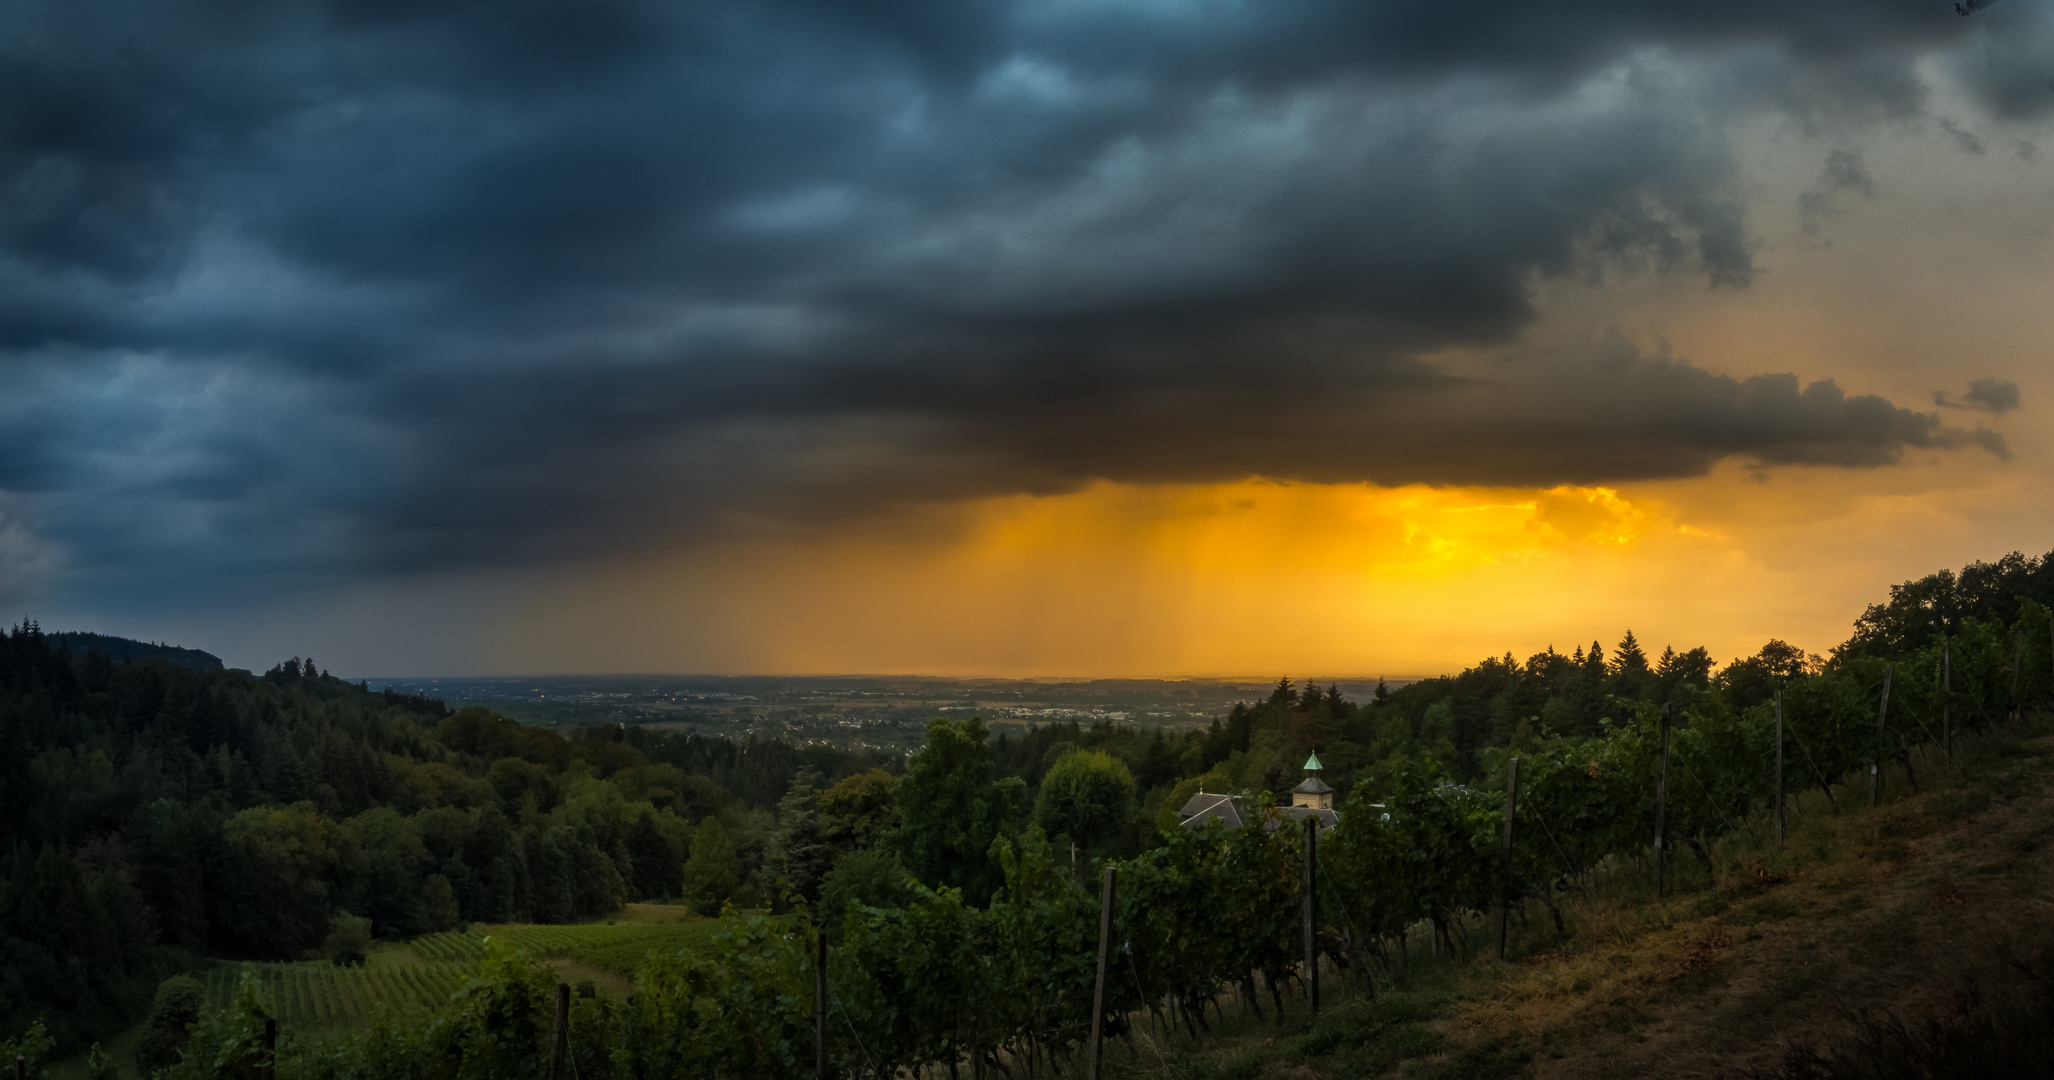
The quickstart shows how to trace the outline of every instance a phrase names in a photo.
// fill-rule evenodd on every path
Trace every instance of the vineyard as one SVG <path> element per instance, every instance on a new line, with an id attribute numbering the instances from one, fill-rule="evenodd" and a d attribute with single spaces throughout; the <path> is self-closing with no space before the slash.
<path id="1" fill-rule="evenodd" d="M 1723 834 L 1774 835 L 1778 790 L 1815 790 L 1831 813 L 1911 791 L 1958 752 L 1962 735 L 2038 723 L 2054 691 L 2054 649 L 2046 611 L 2028 602 L 2013 625 L 1967 621 L 1962 633 L 1892 661 L 1858 658 L 1787 682 L 1774 700 L 1733 712 L 1699 687 L 1666 706 L 1621 700 L 1600 738 L 1539 740 L 1495 753 L 1485 782 L 1458 786 L 1428 760 L 1398 759 L 1376 785 L 1360 784 L 1312 860 L 1297 829 L 1169 830 L 1156 850 L 1110 865 L 1116 886 L 1103 1014 L 1092 1015 L 1101 899 L 1037 831 L 994 845 L 1006 886 L 987 909 L 969 906 L 955 889 L 920 890 L 904 908 L 858 908 L 822 927 L 806 915 L 729 917 L 686 947 L 652 954 L 639 968 L 631 1001 L 581 996 L 570 1010 L 570 1058 L 577 1076 L 789 1076 L 810 1070 L 815 1040 L 813 941 L 827 934 L 827 1059 L 835 1075 L 882 1079 L 933 1067 L 980 1077 L 1025 1066 L 1032 1073 L 1070 1062 L 1098 1018 L 1115 1038 L 1143 1024 L 1200 1037 L 1229 1000 L 1258 1016 L 1304 994 L 1303 882 L 1314 882 L 1318 962 L 1374 999 L 1409 948 L 1461 951 L 1474 943 L 1469 925 L 1501 896 L 1555 910 L 1555 898 L 1588 888 L 1595 874 L 1663 874 L 1657 834 L 1712 873 L 1711 848 Z M 493 939 L 427 938 L 425 956 L 482 948 L 481 977 L 465 985 L 434 1024 L 368 1032 L 293 1061 L 301 1076 L 538 1074 L 554 980 L 532 956 L 615 948 L 604 927 L 548 927 Z M 1515 757 L 1520 784 L 1508 833 L 1506 785 Z M 233 1040 L 238 1013 L 230 1012 L 213 1038 Z"/>
<path id="2" fill-rule="evenodd" d="M 683 922 L 555 925 L 474 926 L 469 932 L 432 934 L 415 939 L 408 945 L 423 961 L 477 964 L 485 955 L 485 939 L 489 936 L 537 958 L 565 958 L 632 977 L 650 953 L 688 950 L 708 940 L 719 924 L 712 919 L 697 919 Z"/>
<path id="3" fill-rule="evenodd" d="M 210 1008 L 227 1008 L 246 972 L 279 1021 L 291 1028 L 312 1031 L 363 1026 L 383 1012 L 400 1013 L 413 1006 L 442 1007 L 478 970 L 487 953 L 488 938 L 537 959 L 565 959 L 631 977 L 652 952 L 687 951 L 707 941 L 719 925 L 715 920 L 699 919 L 682 922 L 626 922 L 614 925 L 536 925 L 478 926 L 468 931 L 424 935 L 400 946 L 378 950 L 367 965 L 346 968 L 325 962 L 220 964 L 208 970 L 204 979 Z"/>
<path id="4" fill-rule="evenodd" d="M 255 983 L 281 1023 L 300 1030 L 319 1030 L 360 1026 L 373 1022 L 382 1012 L 400 1012 L 411 1006 L 441 1006 L 478 969 L 475 962 L 442 962 L 336 967 L 325 962 L 222 965 L 209 969 L 204 977 L 210 1007 L 219 1009 L 229 1005 L 239 981 L 246 978 Z"/>

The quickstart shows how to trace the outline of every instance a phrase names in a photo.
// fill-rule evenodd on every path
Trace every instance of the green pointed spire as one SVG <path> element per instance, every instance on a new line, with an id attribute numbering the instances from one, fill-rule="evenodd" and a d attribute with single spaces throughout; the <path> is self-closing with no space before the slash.
<path id="1" fill-rule="evenodd" d="M 1309 757 L 1303 768 L 1308 771 L 1315 771 L 1322 770 L 1323 768 L 1315 753 Z"/>

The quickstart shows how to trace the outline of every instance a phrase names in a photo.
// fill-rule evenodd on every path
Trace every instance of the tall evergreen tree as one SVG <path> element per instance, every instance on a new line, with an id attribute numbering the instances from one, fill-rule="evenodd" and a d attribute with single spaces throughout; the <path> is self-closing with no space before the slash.
<path id="1" fill-rule="evenodd" d="M 761 871 L 764 889 L 773 899 L 787 889 L 808 902 L 817 900 L 820 881 L 826 872 L 832 852 L 822 841 L 814 785 L 817 775 L 809 770 L 799 773 L 777 808 L 777 827 L 767 846 Z"/>
<path id="2" fill-rule="evenodd" d="M 1648 658 L 1629 628 L 1618 645 L 1609 665 L 1612 673 L 1616 675 L 1637 675 L 1650 673 L 1651 669 Z"/>

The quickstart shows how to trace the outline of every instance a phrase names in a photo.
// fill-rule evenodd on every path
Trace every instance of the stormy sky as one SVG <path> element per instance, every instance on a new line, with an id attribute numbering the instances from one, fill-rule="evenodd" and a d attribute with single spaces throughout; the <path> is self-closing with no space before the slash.
<path id="1" fill-rule="evenodd" d="M 950 590 L 893 576 L 924 560 L 902 542 L 976 544 L 964 517 L 1117 490 L 1141 499 L 1260 483 L 1334 493 L 1643 491 L 1705 535 L 1735 506 L 1807 502 L 1791 485 L 1854 485 L 1885 501 L 2046 474 L 2032 420 L 2042 363 L 2054 97 L 2054 6 L 2014 0 L 1959 15 L 1951 3 L 1413 3 L 1227 0 L 644 3 L 610 0 L 289 3 L 24 0 L 0 12 L 0 597 L 45 624 L 183 639 L 252 666 L 323 648 L 354 673 L 728 667 L 1056 670 L 1082 662 L 1046 640 L 1000 636 L 976 655 L 776 648 L 809 599 L 786 590 L 789 618 L 749 624 L 758 650 L 704 652 L 649 612 L 690 609 L 694 625 L 734 621 L 749 605 L 735 579 L 810 566 L 820 606 L 854 579 L 881 621 L 1034 622 L 1032 588 L 1005 589 L 964 612 L 879 599 Z M 1866 564 L 1890 579 L 2049 540 L 2048 519 L 1960 514 L 1947 540 Z M 1958 332 L 1877 340 L 1863 326 L 1905 319 L 1904 294 Z M 1818 301 L 1796 324 L 1733 329 L 1782 294 Z M 1141 667 L 1236 666 L 1227 649 L 1135 654 Z M 1188 585 L 1119 602 L 1167 605 L 1202 623 Z M 584 627 L 582 650 L 531 644 L 565 620 Z M 1082 540 L 1036 575 L 1097 563 Z M 639 648 L 613 655 L 599 625 L 625 625 Z M 1287 570 L 1310 556 L 1283 541 L 1263 557 Z"/>

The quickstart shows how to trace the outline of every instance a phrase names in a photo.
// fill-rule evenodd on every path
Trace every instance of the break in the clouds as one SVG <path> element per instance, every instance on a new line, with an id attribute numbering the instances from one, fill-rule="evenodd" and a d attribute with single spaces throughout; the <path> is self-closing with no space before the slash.
<path id="1" fill-rule="evenodd" d="M 1934 71 L 1950 71 L 1996 126 L 2046 109 L 2024 86 L 2053 36 L 2029 2 L 1958 17 L 1948 4 L 1332 3 L 638 3 L 625 0 L 280 4 L 28 0 L 0 14 L 0 564 L 91 592 L 173 580 L 175 590 L 367 570 L 546 560 L 684 543 L 748 522 L 806 523 L 892 504 L 1074 487 L 1094 479 L 1182 481 L 1268 476 L 1392 483 L 1548 484 L 1699 475 L 1723 459 L 1861 469 L 1931 448 L 2007 454 L 2002 437 L 1839 384 L 1831 371 L 1726 376 L 1601 335 L 1579 349 L 1525 347 L 1537 281 L 1683 276 L 1712 291 L 1760 288 L 1758 211 L 1734 143 L 1740 125 L 1775 117 L 1816 144 L 1821 179 L 1801 196 L 1810 228 L 1878 184 L 1855 145 L 1874 124 L 1957 123 L 1925 116 Z M 1942 406 L 2007 412 L 2017 388 L 1984 380 Z M 1499 356 L 1485 369 L 1451 367 L 1449 349 Z"/>

